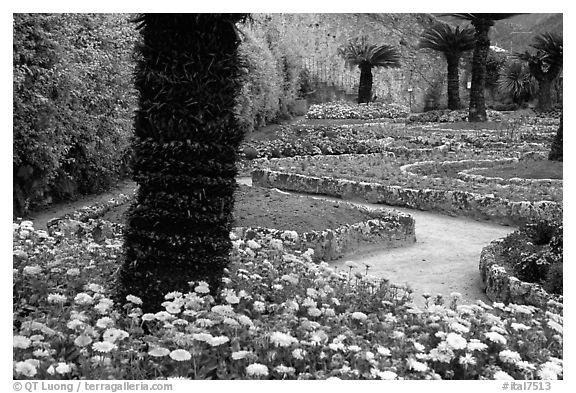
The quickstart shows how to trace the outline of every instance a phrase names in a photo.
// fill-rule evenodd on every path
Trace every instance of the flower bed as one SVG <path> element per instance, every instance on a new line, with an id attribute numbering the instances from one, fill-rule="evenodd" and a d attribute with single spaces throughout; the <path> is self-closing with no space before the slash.
<path id="1" fill-rule="evenodd" d="M 457 170 L 450 170 L 454 177 L 448 176 L 446 171 L 455 165 L 460 168 L 455 162 L 459 161 L 466 162 L 472 167 L 475 160 L 482 158 L 489 160 L 498 160 L 504 155 L 499 152 L 481 152 L 435 150 L 397 150 L 393 153 L 389 152 L 360 155 L 343 155 L 326 157 L 322 156 L 308 157 L 296 157 L 288 159 L 274 159 L 267 161 L 259 161 L 255 168 L 264 168 L 281 172 L 297 173 L 308 176 L 327 177 L 374 183 L 380 183 L 405 189 L 424 190 L 430 189 L 435 192 L 449 192 L 461 193 L 472 192 L 476 194 L 491 195 L 496 198 L 519 202 L 524 201 L 536 202 L 545 200 L 556 202 L 562 201 L 562 189 L 555 185 L 537 184 L 529 186 L 514 184 L 501 184 L 478 182 L 466 182 L 456 177 Z M 407 165 L 419 168 L 421 174 L 417 176 L 401 169 Z M 436 161 L 418 162 L 423 156 L 436 159 Z M 439 172 L 438 176 L 426 176 L 422 174 L 434 173 Z M 451 161 L 444 165 L 437 161 Z M 518 156 L 517 152 L 509 152 L 510 155 Z M 443 167 L 445 173 L 440 173 Z"/>
<path id="2" fill-rule="evenodd" d="M 464 191 L 454 191 L 423 189 L 420 190 L 380 184 L 325 177 L 314 177 L 297 174 L 267 170 L 256 170 L 252 172 L 252 183 L 264 187 L 271 187 L 300 192 L 326 195 L 349 199 L 396 206 L 402 206 L 422 210 L 436 211 L 456 216 L 467 216 L 477 219 L 493 220 L 500 223 L 510 225 L 517 225 L 530 220 L 545 219 L 561 216 L 562 212 L 562 205 L 556 202 L 546 201 L 531 202 L 523 201 L 512 201 L 489 195 L 478 194 Z"/>
<path id="3" fill-rule="evenodd" d="M 313 105 L 311 105 L 305 117 L 311 119 L 357 119 L 404 118 L 408 116 L 410 112 L 409 108 L 403 105 L 395 104 L 387 104 L 378 102 L 374 102 L 366 104 L 354 104 L 347 102 L 333 102 Z"/>
<path id="4" fill-rule="evenodd" d="M 207 283 L 191 282 L 190 293 L 173 292 L 166 295 L 165 310 L 145 315 L 140 310 L 141 299 L 129 295 L 123 304 L 114 305 L 112 299 L 114 283 L 110 278 L 118 266 L 117 254 L 122 245 L 121 233 L 114 232 L 101 243 L 95 243 L 90 235 L 54 236 L 35 230 L 28 221 L 13 226 L 14 271 L 13 374 L 16 379 L 209 379 L 557 379 L 563 376 L 562 315 L 524 306 L 477 303 L 473 305 L 457 305 L 457 294 L 449 303 L 429 298 L 425 309 L 419 310 L 409 303 L 410 298 L 405 289 L 366 275 L 361 271 L 337 272 L 327 265 L 310 263 L 310 254 L 291 253 L 272 244 L 276 241 L 256 232 L 252 243 L 235 241 L 230 263 L 222 283 L 221 304 L 209 295 Z M 90 234 L 98 222 L 81 223 L 85 234 Z"/>
<path id="5" fill-rule="evenodd" d="M 417 114 L 411 114 L 407 119 L 407 123 L 419 123 L 442 122 L 456 122 L 467 121 L 468 115 L 468 110 L 452 110 L 446 109 L 444 110 L 434 110 Z M 487 110 L 487 116 L 489 121 L 501 120 L 503 116 L 499 111 Z"/>

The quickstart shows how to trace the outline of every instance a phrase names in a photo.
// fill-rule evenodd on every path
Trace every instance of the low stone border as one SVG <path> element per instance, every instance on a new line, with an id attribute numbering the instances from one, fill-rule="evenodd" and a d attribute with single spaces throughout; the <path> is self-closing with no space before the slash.
<path id="1" fill-rule="evenodd" d="M 472 173 L 479 170 L 485 169 L 485 167 L 475 167 L 458 172 L 457 177 L 462 180 L 467 181 L 473 181 L 487 183 L 494 183 L 502 185 L 509 184 L 514 184 L 526 186 L 542 185 L 543 186 L 563 186 L 563 179 L 540 179 L 518 178 L 510 178 L 506 179 L 499 177 L 490 177 Z"/>
<path id="2" fill-rule="evenodd" d="M 415 242 L 415 220 L 410 216 L 401 212 L 387 211 L 381 218 L 353 224 L 347 224 L 333 230 L 329 229 L 322 231 L 313 231 L 302 233 L 266 228 L 252 228 L 238 227 L 233 229 L 234 237 L 247 241 L 257 237 L 275 239 L 282 242 L 284 248 L 293 251 L 305 252 L 309 249 L 315 250 L 311 258 L 316 262 L 336 260 L 351 252 L 356 250 L 361 246 L 376 244 L 382 248 L 392 248 L 404 246 Z"/>
<path id="3" fill-rule="evenodd" d="M 525 201 L 512 201 L 492 196 L 460 191 L 433 190 L 429 189 L 419 190 L 375 183 L 362 182 L 324 177 L 320 178 L 275 171 L 258 169 L 252 172 L 252 180 L 253 184 L 266 187 L 306 193 L 321 194 L 352 200 L 359 200 L 371 203 L 401 206 L 428 211 L 435 211 L 455 216 L 466 216 L 478 219 L 488 219 L 507 225 L 518 225 L 532 219 L 547 219 L 562 214 L 562 205 L 556 202 L 546 201 L 531 202 Z"/>
<path id="4" fill-rule="evenodd" d="M 429 176 L 423 173 L 430 173 L 433 169 L 445 172 L 455 171 L 461 168 L 469 168 L 473 165 L 482 165 L 484 168 L 491 167 L 502 164 L 515 163 L 519 161 L 517 158 L 502 158 L 504 159 L 493 160 L 489 159 L 479 160 L 470 159 L 454 161 L 445 161 L 441 162 L 433 161 L 423 161 L 404 165 L 400 167 L 400 171 L 406 174 L 426 178 Z"/>
<path id="5" fill-rule="evenodd" d="M 498 302 L 520 304 L 531 305 L 539 307 L 550 306 L 561 307 L 563 303 L 563 296 L 551 294 L 545 291 L 541 285 L 525 282 L 507 272 L 506 268 L 498 263 L 501 258 L 500 245 L 504 239 L 497 239 L 484 248 L 481 253 L 479 265 L 480 274 L 485 287 L 485 291 L 489 299 L 494 302 Z"/>

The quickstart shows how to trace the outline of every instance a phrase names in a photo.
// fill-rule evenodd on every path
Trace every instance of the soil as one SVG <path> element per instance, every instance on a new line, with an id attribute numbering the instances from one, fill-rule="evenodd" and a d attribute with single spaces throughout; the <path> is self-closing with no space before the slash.
<path id="1" fill-rule="evenodd" d="M 373 219 L 371 215 L 361 210 L 348 207 L 343 203 L 327 201 L 315 198 L 288 194 L 279 190 L 240 185 L 236 193 L 236 198 L 234 214 L 235 218 L 234 226 L 247 227 L 264 227 L 285 230 L 294 230 L 300 233 L 316 230 L 335 229 L 346 224 L 351 224 Z M 125 222 L 125 214 L 129 206 L 129 202 L 108 211 L 102 218 L 109 221 L 121 223 Z"/>
<path id="2" fill-rule="evenodd" d="M 518 163 L 512 164 L 502 165 L 475 171 L 472 173 L 489 177 L 500 177 L 504 179 L 516 178 L 535 179 L 563 179 L 563 162 L 543 160 L 541 161 L 519 161 Z"/>

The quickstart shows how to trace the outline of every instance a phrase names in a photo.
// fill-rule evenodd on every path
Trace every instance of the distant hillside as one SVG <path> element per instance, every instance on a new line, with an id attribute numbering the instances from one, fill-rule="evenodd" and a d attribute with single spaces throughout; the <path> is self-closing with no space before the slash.
<path id="1" fill-rule="evenodd" d="M 535 13 L 516 16 L 508 20 L 497 22 L 491 33 L 491 41 L 502 48 L 516 52 L 522 52 L 528 49 L 535 35 L 547 32 L 553 32 L 562 35 L 563 27 L 563 14 L 553 14 Z"/>

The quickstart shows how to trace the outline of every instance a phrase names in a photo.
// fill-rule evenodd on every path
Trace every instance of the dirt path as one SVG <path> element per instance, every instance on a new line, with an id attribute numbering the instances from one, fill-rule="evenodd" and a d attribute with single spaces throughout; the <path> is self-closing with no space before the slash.
<path id="1" fill-rule="evenodd" d="M 451 217 L 440 214 L 404 208 L 390 207 L 412 215 L 416 221 L 416 232 L 417 242 L 411 246 L 387 250 L 379 250 L 373 247 L 357 251 L 338 261 L 330 262 L 333 266 L 348 270 L 344 265 L 345 261 L 356 261 L 360 266 L 360 271 L 365 272 L 363 263 L 370 264 L 369 274 L 386 278 L 395 283 L 406 283 L 412 287 L 416 304 L 423 305 L 421 294 L 426 292 L 432 295 L 439 293 L 447 296 L 452 292 L 462 293 L 464 303 L 471 303 L 478 299 L 488 301 L 483 289 L 478 269 L 479 256 L 483 247 L 493 240 L 505 236 L 516 228 L 485 222 L 481 222 L 462 217 Z M 126 181 L 110 192 L 96 196 L 87 197 L 75 202 L 59 204 L 28 218 L 33 220 L 36 228 L 43 228 L 50 219 L 64 214 L 84 206 L 107 200 L 121 193 L 129 194 L 134 190 L 135 182 Z M 237 178 L 240 184 L 251 185 L 251 177 Z M 377 208 L 387 206 L 365 203 L 357 203 L 362 205 Z M 319 199 L 337 200 L 337 198 L 314 196 Z"/>

